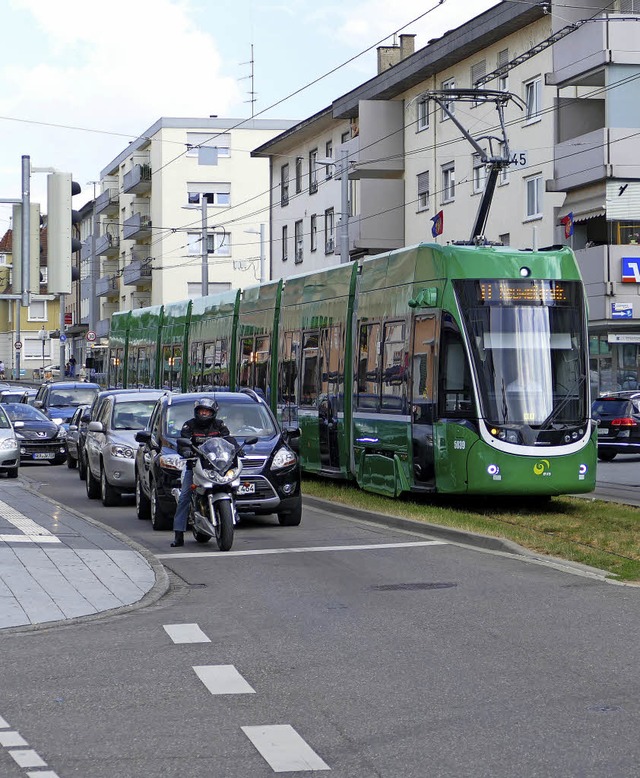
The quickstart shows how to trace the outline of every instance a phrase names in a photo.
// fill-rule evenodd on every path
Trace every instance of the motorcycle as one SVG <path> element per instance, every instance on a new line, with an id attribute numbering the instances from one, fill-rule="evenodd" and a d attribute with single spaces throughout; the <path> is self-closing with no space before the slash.
<path id="1" fill-rule="evenodd" d="M 258 437 L 248 438 L 240 445 L 222 437 L 207 438 L 199 447 L 186 438 L 177 439 L 178 450 L 182 455 L 193 456 L 196 460 L 193 471 L 193 483 L 188 525 L 198 543 L 207 543 L 214 536 L 220 551 L 227 551 L 232 547 L 235 525 L 239 522 L 235 501 L 235 492 L 240 482 L 239 477 L 242 470 L 242 462 L 239 457 L 245 446 L 256 444 Z M 181 491 L 174 488 L 173 493 L 177 503 Z"/>

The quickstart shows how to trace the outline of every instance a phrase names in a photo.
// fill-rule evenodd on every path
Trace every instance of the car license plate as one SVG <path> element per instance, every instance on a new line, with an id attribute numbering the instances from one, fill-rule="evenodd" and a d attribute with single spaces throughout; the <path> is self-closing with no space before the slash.
<path id="1" fill-rule="evenodd" d="M 34 460 L 35 459 L 52 459 L 56 456 L 54 452 L 45 452 L 43 453 L 35 453 L 32 455 Z"/>
<path id="2" fill-rule="evenodd" d="M 608 428 L 598 428 L 598 436 L 604 436 L 608 434 L 609 432 Z"/>
<path id="3" fill-rule="evenodd" d="M 255 493 L 255 483 L 244 482 L 246 483 L 242 483 L 238 486 L 237 493 L 240 494 L 251 494 Z"/>

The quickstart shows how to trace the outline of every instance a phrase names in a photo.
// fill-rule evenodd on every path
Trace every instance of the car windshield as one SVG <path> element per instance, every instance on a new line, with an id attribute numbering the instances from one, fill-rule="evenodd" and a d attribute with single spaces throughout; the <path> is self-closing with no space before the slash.
<path id="1" fill-rule="evenodd" d="M 97 392 L 97 388 L 88 388 L 79 387 L 63 390 L 55 390 L 50 393 L 49 406 L 60 407 L 76 407 L 82 404 L 90 404 L 94 398 Z"/>
<path id="2" fill-rule="evenodd" d="M 26 404 L 12 403 L 14 404 L 6 404 L 4 408 L 12 421 L 42 421 L 50 423 L 50 420 L 40 410 Z"/>
<path id="3" fill-rule="evenodd" d="M 139 400 L 115 403 L 112 415 L 112 429 L 117 430 L 142 430 L 146 428 L 153 409 L 156 403 L 156 399 Z"/>
<path id="4" fill-rule="evenodd" d="M 628 417 L 637 412 L 633 404 L 627 399 L 598 399 L 592 403 L 592 417 L 599 418 L 603 416 Z"/>
<path id="5" fill-rule="evenodd" d="M 268 410 L 261 404 L 250 402 L 231 402 L 219 399 L 219 407 L 217 418 L 224 422 L 232 436 L 254 436 L 268 438 L 273 437 L 277 432 Z M 193 417 L 194 413 L 193 402 L 175 403 L 168 407 L 166 426 L 166 435 L 173 438 L 177 438 L 184 423 Z"/>
<path id="6" fill-rule="evenodd" d="M 5 409 L 0 408 L 0 429 L 7 429 L 11 427 L 10 422 L 7 415 L 4 410 Z"/>

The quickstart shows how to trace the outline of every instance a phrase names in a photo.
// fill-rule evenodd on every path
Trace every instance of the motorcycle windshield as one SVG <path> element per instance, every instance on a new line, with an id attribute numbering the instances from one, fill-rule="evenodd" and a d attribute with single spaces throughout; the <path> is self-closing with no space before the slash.
<path id="1" fill-rule="evenodd" d="M 221 473 L 225 472 L 233 462 L 236 454 L 236 447 L 226 439 L 219 437 L 207 439 L 200 447 L 200 451 L 206 456 L 211 466 Z"/>

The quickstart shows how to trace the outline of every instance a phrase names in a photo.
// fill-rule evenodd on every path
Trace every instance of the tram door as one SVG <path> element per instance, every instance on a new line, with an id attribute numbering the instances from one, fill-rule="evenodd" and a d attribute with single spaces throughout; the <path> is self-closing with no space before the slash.
<path id="1" fill-rule="evenodd" d="M 341 365 L 342 352 L 340 338 L 340 326 L 324 327 L 320 332 L 320 363 L 319 367 L 320 389 L 318 400 L 319 443 L 321 469 L 338 470 L 340 466 L 340 460 L 338 426 L 338 406 L 340 401 Z"/>
<path id="2" fill-rule="evenodd" d="M 436 349 L 437 319 L 435 315 L 419 315 L 414 318 L 411 388 L 412 447 L 413 453 L 413 468 L 415 484 L 427 487 L 435 485 L 433 426 L 435 419 L 436 400 L 435 395 L 437 383 L 435 373 L 436 363 Z"/>

